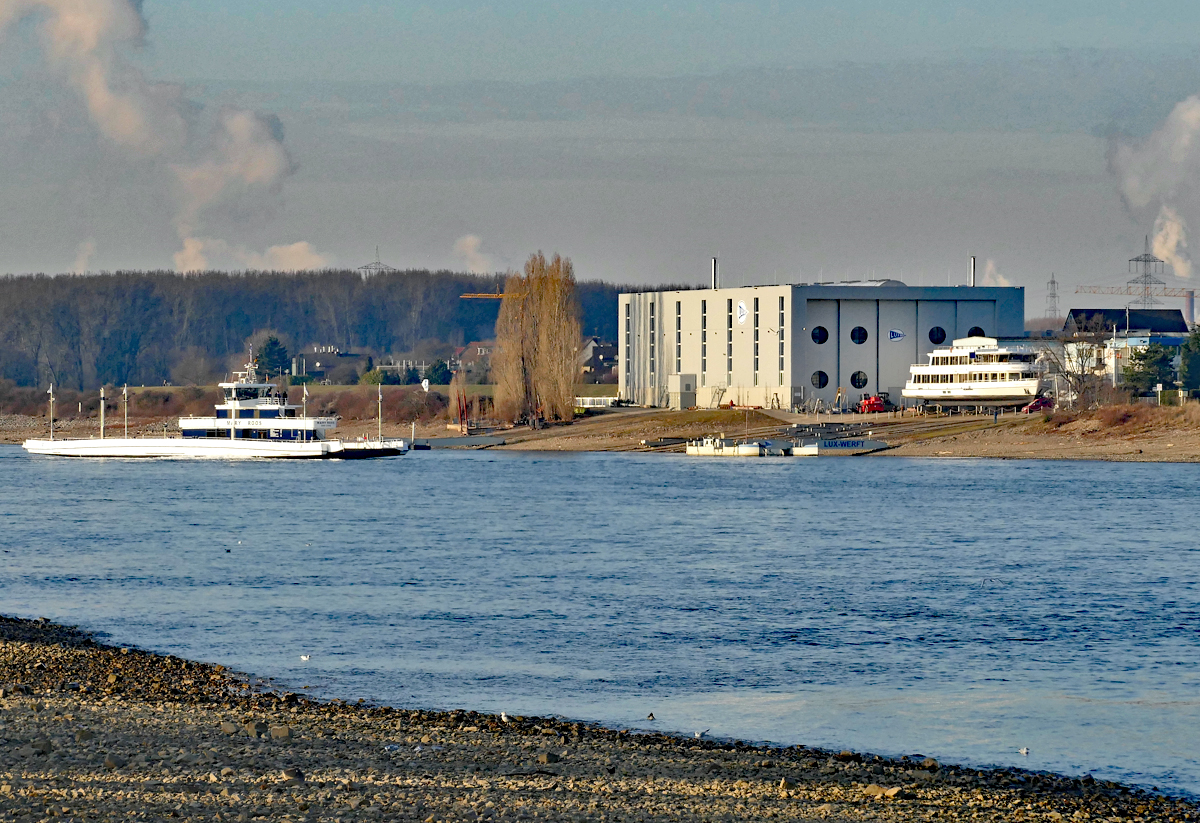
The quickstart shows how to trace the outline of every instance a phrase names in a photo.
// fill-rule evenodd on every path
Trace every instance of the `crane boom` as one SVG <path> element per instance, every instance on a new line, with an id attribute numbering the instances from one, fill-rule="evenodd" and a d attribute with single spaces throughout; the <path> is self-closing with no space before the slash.
<path id="1" fill-rule="evenodd" d="M 502 299 L 507 295 L 500 293 L 468 293 L 460 295 L 460 299 Z"/>
<path id="2" fill-rule="evenodd" d="M 1075 293 L 1134 295 L 1144 295 L 1147 290 L 1139 286 L 1093 286 L 1081 285 L 1076 287 Z M 1165 286 L 1148 290 L 1151 295 L 1169 297 L 1186 297 L 1188 292 L 1194 292 L 1196 289 L 1169 288 Z"/>

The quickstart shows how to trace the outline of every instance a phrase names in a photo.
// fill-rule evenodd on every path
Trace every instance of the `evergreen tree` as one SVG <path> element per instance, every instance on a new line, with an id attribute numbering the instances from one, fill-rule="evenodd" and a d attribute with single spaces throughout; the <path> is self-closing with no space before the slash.
<path id="1" fill-rule="evenodd" d="M 291 359 L 287 350 L 275 336 L 270 336 L 264 343 L 258 355 L 257 360 L 259 367 L 269 375 L 277 375 L 281 371 L 290 373 L 291 365 Z"/>
<path id="2" fill-rule="evenodd" d="M 448 385 L 452 378 L 452 373 L 445 361 L 437 361 L 425 371 L 425 376 L 433 385 Z"/>
<path id="3" fill-rule="evenodd" d="M 1158 384 L 1162 383 L 1164 388 L 1174 388 L 1175 372 L 1173 363 L 1175 350 L 1158 343 L 1152 343 L 1144 349 L 1133 352 L 1130 357 L 1130 364 L 1124 370 L 1125 381 L 1139 393 L 1151 391 Z"/>
<path id="4" fill-rule="evenodd" d="M 1183 388 L 1190 391 L 1200 390 L 1200 325 L 1197 325 L 1185 340 L 1180 352 L 1180 359 L 1179 378 L 1183 384 Z"/>

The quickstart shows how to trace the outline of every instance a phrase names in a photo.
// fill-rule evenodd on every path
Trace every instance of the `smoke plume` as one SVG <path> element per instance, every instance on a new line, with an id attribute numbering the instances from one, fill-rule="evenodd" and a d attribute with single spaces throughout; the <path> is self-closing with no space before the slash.
<path id="1" fill-rule="evenodd" d="M 1164 203 L 1155 221 L 1152 248 L 1154 255 L 1162 259 L 1172 266 L 1174 272 L 1178 277 L 1190 278 L 1192 265 L 1187 251 L 1186 224 L 1174 209 Z"/>
<path id="2" fill-rule="evenodd" d="M 286 245 L 271 246 L 263 253 L 254 252 L 239 246 L 232 246 L 221 239 L 198 237 L 187 237 L 183 239 L 184 248 L 174 255 L 175 269 L 181 272 L 194 272 L 208 270 L 219 265 L 237 267 L 254 270 L 298 271 L 328 268 L 333 262 L 332 258 L 319 253 L 306 240 Z"/>
<path id="3" fill-rule="evenodd" d="M 86 274 L 91 259 L 94 255 L 96 250 L 96 244 L 94 239 L 88 239 L 78 245 L 75 259 L 70 270 L 73 274 Z"/>
<path id="4" fill-rule="evenodd" d="M 1200 96 L 1193 95 L 1177 104 L 1160 127 L 1138 144 L 1119 143 L 1110 148 L 1109 169 L 1117 176 L 1119 190 L 1127 208 L 1141 220 L 1156 212 L 1154 227 L 1154 253 L 1170 263 L 1177 277 L 1190 277 L 1192 267 L 1186 244 L 1187 222 L 1185 216 L 1200 213 L 1200 191 L 1196 185 L 1200 180 Z"/>
<path id="5" fill-rule="evenodd" d="M 467 234 L 455 241 L 453 249 L 455 256 L 464 262 L 470 273 L 479 274 L 487 274 L 495 271 L 495 267 L 491 256 L 480 252 L 482 242 L 481 238 L 473 234 Z"/>
<path id="6" fill-rule="evenodd" d="M 1011 287 L 1012 283 L 1004 276 L 999 273 L 995 261 L 989 258 L 986 263 L 982 282 L 984 286 L 990 286 Z"/>
<path id="7" fill-rule="evenodd" d="M 247 198 L 278 195 L 284 181 L 297 168 L 283 145 L 282 126 L 276 117 L 234 107 L 221 107 L 206 138 L 196 139 L 198 108 L 184 98 L 184 90 L 178 85 L 152 82 L 122 57 L 122 51 L 141 47 L 146 31 L 140 0 L 0 0 L 0 36 L 21 20 L 34 20 L 47 63 L 83 101 L 93 123 L 106 140 L 139 156 L 166 163 L 173 172 L 177 211 L 173 222 L 183 247 L 175 256 L 176 267 L 185 271 L 206 267 L 205 247 L 231 250 L 224 242 L 200 236 L 206 217 L 243 205 Z M 272 247 L 263 253 L 233 252 L 233 256 L 259 262 L 278 260 L 299 264 L 308 261 L 328 262 L 305 242 Z"/>

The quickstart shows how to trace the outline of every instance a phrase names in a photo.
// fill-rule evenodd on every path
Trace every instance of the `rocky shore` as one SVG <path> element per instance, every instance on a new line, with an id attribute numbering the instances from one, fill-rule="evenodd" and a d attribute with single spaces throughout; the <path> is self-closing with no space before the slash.
<path id="1" fill-rule="evenodd" d="M 466 711 L 435 712 L 321 701 L 264 686 L 223 667 L 104 644 L 85 632 L 43 621 L 0 618 L 0 820 L 65 820 L 478 821 L 566 820 L 1023 821 L 1196 821 L 1200 813 L 1196 803 L 1096 780 L 1014 770 L 976 771 L 917 756 L 899 759 L 797 747 L 780 748 L 634 732 L 548 718 L 495 716 Z"/>

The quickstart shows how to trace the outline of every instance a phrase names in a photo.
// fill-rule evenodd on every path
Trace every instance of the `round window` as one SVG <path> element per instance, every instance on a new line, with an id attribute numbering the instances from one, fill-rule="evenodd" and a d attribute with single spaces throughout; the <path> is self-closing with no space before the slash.
<path id="1" fill-rule="evenodd" d="M 856 326 L 851 330 L 850 335 L 852 341 L 856 344 L 860 345 L 866 342 L 869 336 L 867 330 L 861 326 Z"/>
<path id="2" fill-rule="evenodd" d="M 969 329 L 968 334 L 969 337 L 982 337 L 986 336 L 984 330 L 980 327 L 974 326 Z"/>
<path id="3" fill-rule="evenodd" d="M 868 381 L 868 377 L 866 373 L 862 371 L 856 371 L 851 377 L 851 383 L 854 388 L 861 389 L 867 385 Z"/>
<path id="4" fill-rule="evenodd" d="M 827 341 L 829 336 L 828 331 L 824 326 L 815 326 L 812 331 L 812 340 L 818 345 L 823 344 Z"/>
<path id="5" fill-rule="evenodd" d="M 814 386 L 818 389 L 824 389 L 828 384 L 828 375 L 823 371 L 817 371 L 812 374 L 811 381 Z"/>
<path id="6" fill-rule="evenodd" d="M 928 336 L 931 343 L 935 345 L 941 345 L 946 339 L 946 333 L 945 329 L 939 326 L 935 326 L 930 329 Z"/>

